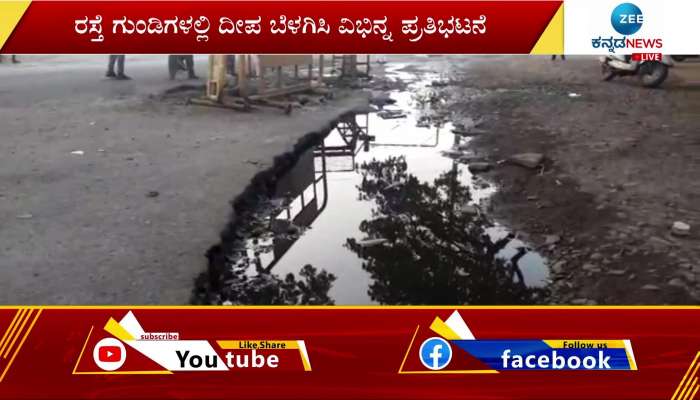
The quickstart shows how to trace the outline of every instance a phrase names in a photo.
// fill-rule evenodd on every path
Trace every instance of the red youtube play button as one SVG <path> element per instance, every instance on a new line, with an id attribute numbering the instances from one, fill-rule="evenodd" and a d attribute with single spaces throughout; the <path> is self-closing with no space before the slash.
<path id="1" fill-rule="evenodd" d="M 98 348 L 98 359 L 103 362 L 118 362 L 121 358 L 121 348 L 117 346 L 103 346 Z"/>
<path id="2" fill-rule="evenodd" d="M 124 364 L 126 357 L 126 350 L 122 342 L 114 338 L 104 338 L 97 342 L 93 351 L 93 358 L 96 365 L 101 369 L 107 371 L 114 371 L 120 368 Z"/>

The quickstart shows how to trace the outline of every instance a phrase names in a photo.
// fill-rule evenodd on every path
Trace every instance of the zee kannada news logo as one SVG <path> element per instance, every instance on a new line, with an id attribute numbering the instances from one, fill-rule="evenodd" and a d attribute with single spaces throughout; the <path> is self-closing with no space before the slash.
<path id="1" fill-rule="evenodd" d="M 630 340 L 624 339 L 603 340 L 569 339 L 517 339 L 476 339 L 458 311 L 454 311 L 445 322 L 437 316 L 430 326 L 430 331 L 439 336 L 433 336 L 423 339 L 419 337 L 420 326 L 417 327 L 398 373 L 495 373 L 508 370 L 638 370 Z M 411 354 L 419 360 L 424 369 L 411 368 L 409 364 Z"/>
<path id="2" fill-rule="evenodd" d="M 650 49 L 661 50 L 663 46 L 663 40 L 660 38 L 636 38 L 628 37 L 639 32 L 644 24 L 645 17 L 641 9 L 636 5 L 632 3 L 622 3 L 615 7 L 611 14 L 610 21 L 613 29 L 624 37 L 618 37 L 612 36 L 606 37 L 600 36 L 592 39 L 592 46 L 594 49 L 607 48 L 610 53 L 614 53 L 619 49 Z"/>
<path id="3" fill-rule="evenodd" d="M 92 348 L 94 366 L 82 361 L 84 351 L 92 336 L 92 329 L 89 333 L 74 369 L 74 374 L 118 373 L 123 374 L 169 374 L 180 371 L 230 371 L 238 369 L 277 369 L 281 367 L 311 371 L 311 364 L 304 340 L 269 340 L 265 339 L 221 340 L 182 339 L 178 332 L 146 332 L 132 312 L 128 312 L 119 322 L 110 317 L 103 330 L 111 335 L 96 342 Z M 289 355 L 289 349 L 298 354 L 298 358 Z M 133 355 L 129 357 L 131 364 L 126 364 L 128 353 Z M 101 371 L 94 371 L 95 366 Z"/>

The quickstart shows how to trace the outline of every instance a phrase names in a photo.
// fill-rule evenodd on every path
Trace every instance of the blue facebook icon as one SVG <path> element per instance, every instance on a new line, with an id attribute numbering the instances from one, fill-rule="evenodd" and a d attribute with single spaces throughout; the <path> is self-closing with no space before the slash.
<path id="1" fill-rule="evenodd" d="M 425 340 L 420 347 L 419 352 L 420 361 L 425 367 L 431 370 L 440 370 L 446 367 L 451 360 L 452 354 L 452 350 L 449 344 L 445 339 L 438 337 L 432 337 Z"/>

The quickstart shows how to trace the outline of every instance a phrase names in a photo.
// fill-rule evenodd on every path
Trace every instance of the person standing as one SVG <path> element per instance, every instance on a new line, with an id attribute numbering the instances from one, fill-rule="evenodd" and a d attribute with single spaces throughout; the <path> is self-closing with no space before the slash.
<path id="1" fill-rule="evenodd" d="M 106 77 L 110 78 L 114 78 L 118 80 L 130 80 L 131 78 L 124 74 L 125 55 L 121 54 L 122 55 L 109 55 L 108 68 L 106 75 Z M 115 63 L 117 68 L 116 74 L 115 72 Z"/>
<path id="2" fill-rule="evenodd" d="M 198 79 L 194 71 L 194 60 L 193 55 L 189 54 L 191 55 L 185 55 L 184 54 L 183 59 L 186 69 L 188 73 L 188 79 Z"/>
<path id="3" fill-rule="evenodd" d="M 170 80 L 175 79 L 176 74 L 178 70 L 182 70 L 187 71 L 189 79 L 198 79 L 194 71 L 194 62 L 193 55 L 170 55 L 168 65 L 169 63 L 169 68 Z"/>
<path id="4" fill-rule="evenodd" d="M 16 55 L 13 54 L 11 57 L 11 62 L 15 64 L 19 63 L 21 62 L 17 59 Z M 2 62 L 2 55 L 0 55 L 0 62 Z"/>

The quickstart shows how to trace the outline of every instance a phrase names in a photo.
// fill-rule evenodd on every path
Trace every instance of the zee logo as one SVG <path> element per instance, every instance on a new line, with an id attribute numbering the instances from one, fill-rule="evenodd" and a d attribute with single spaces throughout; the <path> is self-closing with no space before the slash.
<path id="1" fill-rule="evenodd" d="M 433 337 L 425 340 L 421 345 L 419 352 L 420 361 L 425 367 L 431 370 L 440 370 L 446 367 L 449 363 L 451 361 L 452 353 L 451 347 L 447 341 L 438 337 Z"/>
<path id="2" fill-rule="evenodd" d="M 640 30 L 644 21 L 643 13 L 639 7 L 631 3 L 624 3 L 617 6 L 613 11 L 611 17 L 611 23 L 614 29 L 619 33 L 623 35 L 632 35 Z"/>

